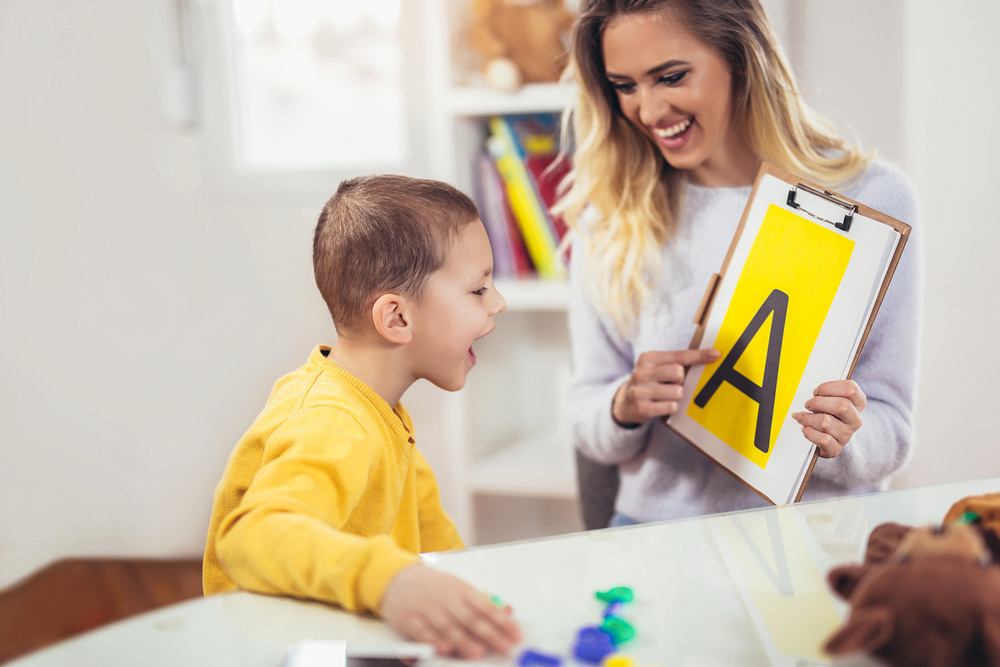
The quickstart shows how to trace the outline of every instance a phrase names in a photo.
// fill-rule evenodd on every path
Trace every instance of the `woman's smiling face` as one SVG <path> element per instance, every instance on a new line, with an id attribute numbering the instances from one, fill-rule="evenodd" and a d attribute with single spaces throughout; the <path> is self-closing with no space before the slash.
<path id="1" fill-rule="evenodd" d="M 677 169 L 687 171 L 694 182 L 709 186 L 744 185 L 752 181 L 757 163 L 732 117 L 732 78 L 727 64 L 717 52 L 697 38 L 669 13 L 640 13 L 616 16 L 609 22 L 603 34 L 602 47 L 606 76 L 616 93 L 620 108 L 627 119 L 653 142 L 670 165 Z"/>

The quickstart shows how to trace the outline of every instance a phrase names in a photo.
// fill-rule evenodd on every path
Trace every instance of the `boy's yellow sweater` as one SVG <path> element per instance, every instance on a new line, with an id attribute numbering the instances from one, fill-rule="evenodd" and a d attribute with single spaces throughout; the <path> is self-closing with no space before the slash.
<path id="1" fill-rule="evenodd" d="M 315 347 L 306 365 L 278 380 L 265 407 L 231 455 L 215 495 L 203 566 L 203 583 L 205 594 L 238 589 L 327 601 L 351 610 L 376 612 L 389 580 L 422 552 L 448 550 L 464 546 L 452 522 L 441 507 L 433 472 L 413 442 L 411 419 L 399 403 L 394 410 L 368 386 L 327 359 L 328 347 Z"/>

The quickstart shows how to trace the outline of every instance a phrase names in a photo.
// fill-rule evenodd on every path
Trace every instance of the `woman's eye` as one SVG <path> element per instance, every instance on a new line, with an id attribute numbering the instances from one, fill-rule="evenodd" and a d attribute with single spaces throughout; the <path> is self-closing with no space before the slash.
<path id="1" fill-rule="evenodd" d="M 675 85 L 681 81 L 687 74 L 687 71 L 684 71 L 676 73 L 662 76 L 659 81 L 667 85 Z"/>
<path id="2" fill-rule="evenodd" d="M 635 83 L 615 82 L 610 82 L 612 87 L 616 92 L 626 94 L 631 93 L 635 87 Z"/>

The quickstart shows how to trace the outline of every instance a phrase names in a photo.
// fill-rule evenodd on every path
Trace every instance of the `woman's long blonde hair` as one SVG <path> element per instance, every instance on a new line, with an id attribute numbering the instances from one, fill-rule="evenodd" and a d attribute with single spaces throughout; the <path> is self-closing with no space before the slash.
<path id="1" fill-rule="evenodd" d="M 789 67 L 759 0 L 583 0 L 573 31 L 569 63 L 564 78 L 576 83 L 576 98 L 564 115 L 564 133 L 573 132 L 574 166 L 568 181 L 569 187 L 556 208 L 581 242 L 574 252 L 583 251 L 588 285 L 601 311 L 612 318 L 622 336 L 634 330 L 640 309 L 662 273 L 661 248 L 673 232 L 680 208 L 682 172 L 671 167 L 651 141 L 622 114 L 615 93 L 605 75 L 602 46 L 603 33 L 611 19 L 624 14 L 668 12 L 727 62 L 732 80 L 732 110 L 749 146 L 757 157 L 792 173 L 832 188 L 855 179 L 873 157 L 836 136 L 834 127 L 807 107 L 801 99 Z"/>

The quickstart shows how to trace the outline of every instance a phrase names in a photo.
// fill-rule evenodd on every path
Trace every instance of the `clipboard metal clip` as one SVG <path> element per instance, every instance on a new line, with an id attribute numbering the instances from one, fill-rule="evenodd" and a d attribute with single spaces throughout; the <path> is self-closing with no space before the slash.
<path id="1" fill-rule="evenodd" d="M 853 220 L 853 216 L 857 209 L 857 205 L 828 191 L 816 189 L 806 184 L 800 183 L 790 190 L 786 202 L 788 206 L 801 211 L 821 221 L 832 225 L 845 232 L 849 231 Z M 836 219 L 840 213 L 836 207 L 847 210 L 840 222 Z M 804 207 L 807 202 L 810 208 Z"/>

